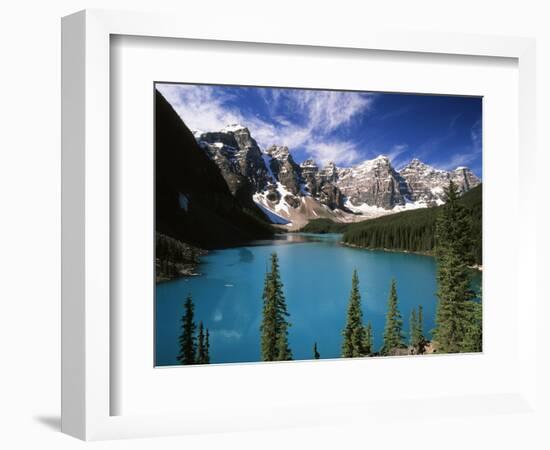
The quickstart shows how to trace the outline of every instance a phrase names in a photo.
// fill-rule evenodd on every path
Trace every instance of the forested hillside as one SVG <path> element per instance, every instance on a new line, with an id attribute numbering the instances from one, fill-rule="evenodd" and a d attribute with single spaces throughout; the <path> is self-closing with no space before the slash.
<path id="1" fill-rule="evenodd" d="M 436 218 L 442 207 L 436 207 L 403 212 L 357 223 L 351 224 L 346 228 L 343 238 L 344 243 L 355 246 L 374 249 L 389 249 L 401 251 L 424 252 L 429 253 L 433 251 L 435 244 L 435 228 Z M 480 185 L 465 193 L 459 200 L 467 208 L 471 221 L 473 245 L 471 251 L 476 264 L 482 264 L 482 186 Z"/>
<path id="2" fill-rule="evenodd" d="M 342 223 L 336 222 L 330 219 L 323 218 L 309 221 L 306 225 L 299 230 L 299 232 L 308 233 L 326 234 L 327 233 L 342 233 L 348 228 L 350 224 L 346 223 Z"/>

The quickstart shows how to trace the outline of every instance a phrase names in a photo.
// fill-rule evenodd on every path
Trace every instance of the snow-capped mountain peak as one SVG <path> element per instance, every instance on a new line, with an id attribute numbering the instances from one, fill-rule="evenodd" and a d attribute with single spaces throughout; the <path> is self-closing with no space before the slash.
<path id="1" fill-rule="evenodd" d="M 389 157 L 384 154 L 362 162 L 352 167 L 340 168 L 331 162 L 321 168 L 312 158 L 297 164 L 294 160 L 291 149 L 283 145 L 274 145 L 262 151 L 246 127 L 233 123 L 216 132 L 195 131 L 194 135 L 201 146 L 218 166 L 234 195 L 248 193 L 270 221 L 281 224 L 288 220 L 291 226 L 302 226 L 312 218 L 325 217 L 340 221 L 360 220 L 405 210 L 442 204 L 444 200 L 444 189 L 452 179 L 463 193 L 481 182 L 470 169 L 462 166 L 450 171 L 437 169 L 417 158 L 413 159 L 400 170 L 394 168 Z"/>

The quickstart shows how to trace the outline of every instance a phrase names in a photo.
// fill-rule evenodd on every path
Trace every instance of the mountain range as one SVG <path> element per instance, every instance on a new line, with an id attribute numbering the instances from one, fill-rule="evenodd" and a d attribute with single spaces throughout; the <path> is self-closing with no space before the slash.
<path id="1" fill-rule="evenodd" d="M 351 167 L 338 167 L 332 162 L 321 168 L 313 159 L 304 160 L 301 164 L 296 163 L 288 147 L 274 145 L 262 151 L 247 127 L 234 124 L 217 131 L 193 131 L 196 142 L 209 158 L 217 165 L 231 193 L 244 204 L 253 202 L 273 224 L 284 225 L 289 229 L 298 229 L 313 219 L 326 218 L 341 222 L 354 222 L 408 210 L 440 205 L 444 203 L 444 189 L 452 179 L 461 192 L 466 192 L 482 182 L 468 167 L 459 167 L 450 171 L 437 169 L 415 158 L 399 170 L 393 167 L 389 157 L 381 155 Z"/>

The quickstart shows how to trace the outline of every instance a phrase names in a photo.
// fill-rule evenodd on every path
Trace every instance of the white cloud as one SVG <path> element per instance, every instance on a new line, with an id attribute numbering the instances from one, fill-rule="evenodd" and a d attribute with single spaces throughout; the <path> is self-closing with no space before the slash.
<path id="1" fill-rule="evenodd" d="M 156 87 L 172 106 L 181 118 L 191 130 L 216 131 L 231 123 L 239 123 L 244 121 L 244 117 L 237 111 L 226 107 L 225 103 L 232 98 L 214 94 L 212 86 L 194 85 L 157 84 Z"/>
<path id="2" fill-rule="evenodd" d="M 309 141 L 306 146 L 306 150 L 311 157 L 323 166 L 330 162 L 333 162 L 339 165 L 349 165 L 355 162 L 359 159 L 360 155 L 355 146 L 352 142 L 344 141 L 321 142 Z"/>
<path id="3" fill-rule="evenodd" d="M 252 135 L 263 149 L 273 144 L 285 145 L 292 149 L 302 148 L 311 156 L 323 164 L 332 161 L 338 164 L 348 164 L 356 160 L 359 154 L 352 142 L 331 138 L 331 133 L 339 128 L 349 125 L 358 115 L 372 107 L 375 94 L 348 92 L 293 89 L 272 89 L 260 91 L 272 118 L 269 122 L 251 114 L 246 114 L 229 103 L 234 97 L 224 90 L 202 85 L 157 84 L 157 88 L 168 101 L 191 130 L 213 131 L 221 129 L 228 124 L 239 123 L 249 128 Z"/>
<path id="4" fill-rule="evenodd" d="M 275 105 L 280 108 L 282 102 L 290 110 L 299 111 L 306 119 L 306 126 L 313 130 L 324 132 L 330 132 L 343 125 L 350 123 L 357 113 L 361 112 L 371 107 L 374 97 L 372 94 L 341 91 L 296 90 L 280 90 Z"/>
<path id="5" fill-rule="evenodd" d="M 397 168 L 407 162 L 407 161 L 403 159 L 402 155 L 408 150 L 408 144 L 398 144 L 394 145 L 386 155 L 390 160 L 392 162 L 393 166 Z"/>
<path id="6" fill-rule="evenodd" d="M 477 151 L 472 153 L 462 153 L 453 155 L 452 157 L 438 164 L 437 163 L 438 167 L 447 170 L 453 170 L 461 166 L 467 166 L 471 163 L 475 161 L 477 157 Z"/>
<path id="7" fill-rule="evenodd" d="M 480 119 L 475 122 L 471 128 L 470 135 L 472 143 L 473 148 L 478 151 L 480 152 L 482 147 L 482 124 L 481 119 Z"/>
<path id="8" fill-rule="evenodd" d="M 481 118 L 472 125 L 470 132 L 470 137 L 471 143 L 462 152 L 453 154 L 451 157 L 439 164 L 440 167 L 447 170 L 453 170 L 458 167 L 463 166 L 467 166 L 473 163 L 475 163 L 482 151 L 482 127 Z"/>

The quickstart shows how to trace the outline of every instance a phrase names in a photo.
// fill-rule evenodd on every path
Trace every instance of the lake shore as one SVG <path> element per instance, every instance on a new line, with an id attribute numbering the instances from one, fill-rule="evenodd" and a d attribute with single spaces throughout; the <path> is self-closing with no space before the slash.
<path id="1" fill-rule="evenodd" d="M 374 251 L 382 251 L 392 253 L 396 253 L 413 254 L 425 256 L 434 256 L 433 252 L 423 252 L 417 251 L 403 250 L 384 248 L 373 248 L 360 246 L 348 243 L 341 241 L 341 245 L 351 248 L 363 250 Z"/>
<path id="2" fill-rule="evenodd" d="M 397 253 L 414 254 L 418 255 L 435 257 L 434 252 L 422 252 L 418 251 L 402 250 L 383 248 L 372 248 L 359 246 L 341 241 L 341 245 L 351 248 L 363 250 L 374 251 L 381 251 L 393 253 Z M 481 272 L 484 270 L 482 265 L 475 264 L 467 267 L 471 268 L 469 269 L 475 270 Z"/>

